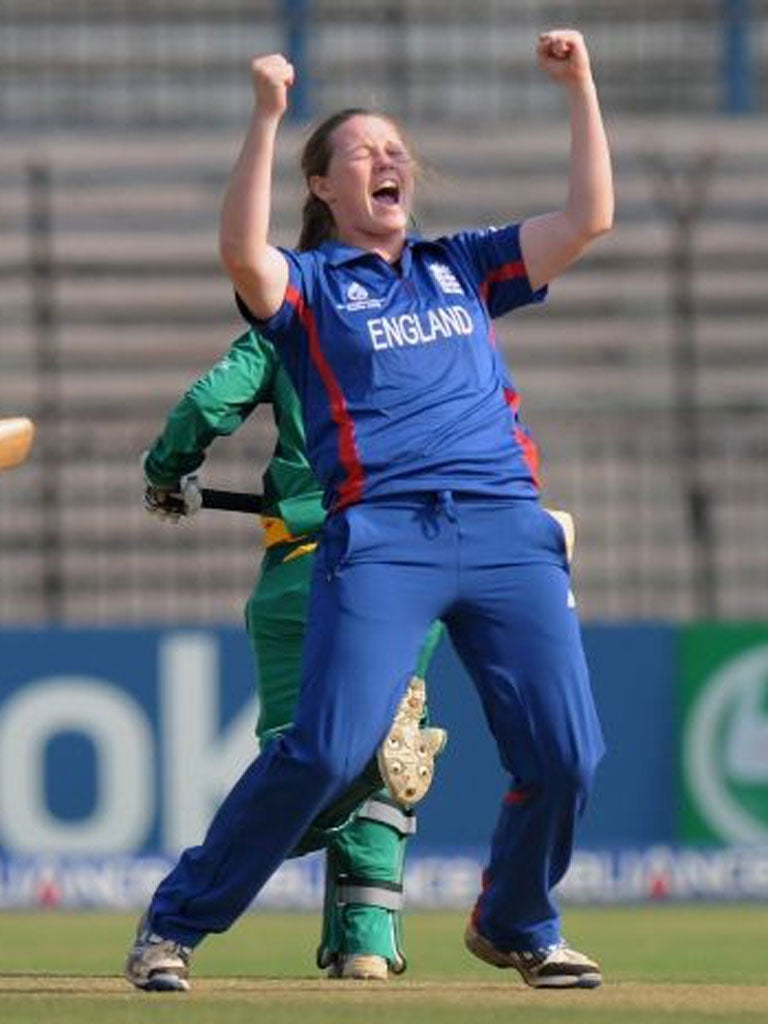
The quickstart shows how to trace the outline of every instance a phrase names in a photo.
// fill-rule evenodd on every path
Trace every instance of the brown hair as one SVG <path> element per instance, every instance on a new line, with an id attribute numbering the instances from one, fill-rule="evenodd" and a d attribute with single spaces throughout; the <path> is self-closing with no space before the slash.
<path id="1" fill-rule="evenodd" d="M 335 236 L 335 224 L 332 213 L 327 204 L 314 194 L 309 187 L 310 178 L 317 175 L 322 176 L 327 173 L 333 152 L 331 137 L 337 128 L 354 116 L 369 116 L 381 118 L 392 123 L 402 136 L 399 125 L 389 116 L 373 109 L 352 107 L 344 109 L 328 117 L 314 129 L 303 147 L 300 164 L 307 188 L 307 193 L 302 210 L 302 225 L 297 247 L 300 252 L 316 248 L 323 242 Z"/>

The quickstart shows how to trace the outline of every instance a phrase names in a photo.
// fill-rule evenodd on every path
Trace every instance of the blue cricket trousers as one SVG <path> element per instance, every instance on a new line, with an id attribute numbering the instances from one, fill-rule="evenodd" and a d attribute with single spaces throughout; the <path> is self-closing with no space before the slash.
<path id="1" fill-rule="evenodd" d="M 188 849 L 156 891 L 149 910 L 150 926 L 160 935 L 194 946 L 207 934 L 229 928 L 293 848 L 315 816 L 360 774 L 386 735 L 430 624 L 439 617 L 445 622 L 455 648 L 475 684 L 510 787 L 502 804 L 474 917 L 478 930 L 502 950 L 533 950 L 559 940 L 559 913 L 551 891 L 569 866 L 577 818 L 582 811 L 603 746 L 571 595 L 562 529 L 536 501 L 488 498 L 442 492 L 365 502 L 328 517 L 316 557 L 302 683 L 293 727 L 267 746 L 242 775 L 217 812 L 202 845 Z"/>

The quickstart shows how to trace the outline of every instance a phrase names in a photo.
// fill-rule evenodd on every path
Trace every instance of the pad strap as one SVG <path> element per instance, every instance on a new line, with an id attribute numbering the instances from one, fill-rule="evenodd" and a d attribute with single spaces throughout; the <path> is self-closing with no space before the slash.
<path id="1" fill-rule="evenodd" d="M 381 796 L 375 795 L 367 800 L 360 808 L 357 815 L 358 818 L 372 821 L 387 825 L 401 836 L 413 836 L 417 830 L 417 819 L 414 810 L 405 809 L 400 805 Z"/>
<path id="2" fill-rule="evenodd" d="M 351 904 L 373 906 L 392 911 L 402 911 L 404 904 L 403 886 L 397 883 L 385 881 L 376 881 L 349 875 L 338 877 L 336 893 L 336 901 L 338 905 Z"/>

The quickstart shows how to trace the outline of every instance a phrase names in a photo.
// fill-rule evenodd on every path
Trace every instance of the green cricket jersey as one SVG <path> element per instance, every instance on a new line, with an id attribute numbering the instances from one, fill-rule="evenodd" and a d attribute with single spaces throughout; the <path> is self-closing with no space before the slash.
<path id="1" fill-rule="evenodd" d="M 271 404 L 277 432 L 275 449 L 263 477 L 262 487 L 264 498 L 263 516 L 267 545 L 299 537 L 318 530 L 326 516 L 321 504 L 322 492 L 305 455 L 305 434 L 298 398 L 272 344 L 251 329 L 236 340 L 226 355 L 190 387 L 168 416 L 163 431 L 153 444 L 145 463 L 146 477 L 157 486 L 175 486 L 181 477 L 194 471 L 203 463 L 207 449 L 215 438 L 234 433 L 260 402 Z"/>

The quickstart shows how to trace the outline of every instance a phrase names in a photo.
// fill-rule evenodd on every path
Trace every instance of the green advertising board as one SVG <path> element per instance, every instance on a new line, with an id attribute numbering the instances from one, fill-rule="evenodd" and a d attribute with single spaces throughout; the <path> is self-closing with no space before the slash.
<path id="1" fill-rule="evenodd" d="M 768 845 L 768 623 L 755 624 L 698 624 L 683 631 L 682 742 L 681 748 L 682 768 L 681 840 L 689 842 Z"/>

